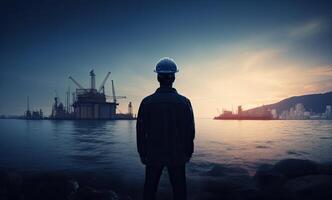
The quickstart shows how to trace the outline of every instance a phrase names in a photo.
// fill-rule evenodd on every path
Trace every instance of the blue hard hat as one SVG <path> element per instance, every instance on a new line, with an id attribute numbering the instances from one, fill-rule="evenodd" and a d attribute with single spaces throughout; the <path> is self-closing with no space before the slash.
<path id="1" fill-rule="evenodd" d="M 154 72 L 159 73 L 174 73 L 178 72 L 177 66 L 174 61 L 173 59 L 166 57 L 164 58 L 163 58 L 157 63 L 156 68 L 154 71 Z"/>

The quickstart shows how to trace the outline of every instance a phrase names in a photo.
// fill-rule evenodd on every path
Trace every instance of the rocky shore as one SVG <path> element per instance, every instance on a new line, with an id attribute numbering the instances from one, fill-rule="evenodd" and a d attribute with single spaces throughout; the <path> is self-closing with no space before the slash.
<path id="1" fill-rule="evenodd" d="M 258 197 L 263 197 L 263 199 L 310 199 L 314 200 L 318 199 L 322 200 L 332 199 L 332 164 L 319 164 L 309 160 L 288 159 L 277 162 L 275 165 L 263 165 L 259 167 L 253 179 L 258 189 Z"/>
<path id="2" fill-rule="evenodd" d="M 216 164 L 209 170 L 196 176 L 188 176 L 189 194 L 190 199 L 224 199 L 247 200 L 319 200 L 327 200 L 332 199 L 332 163 L 328 164 L 321 164 L 308 160 L 290 159 L 280 161 L 273 165 L 265 164 L 259 166 L 254 176 L 250 176 L 246 170 L 239 168 L 229 168 Z M 99 187 L 89 182 L 89 177 L 76 176 L 66 173 L 55 172 L 41 173 L 19 173 L 12 170 L 6 170 L 2 169 L 0 172 L 0 200 L 37 200 L 41 199 L 54 200 L 122 200 L 141 199 L 136 196 L 121 195 L 110 188 Z M 169 197 L 162 197 L 161 199 L 166 199 Z"/>
<path id="3" fill-rule="evenodd" d="M 201 187 L 205 187 L 202 191 L 207 191 L 211 193 L 196 199 L 208 199 L 215 200 L 219 199 L 228 200 L 327 200 L 332 199 L 332 163 L 328 164 L 320 164 L 309 160 L 293 159 L 286 159 L 280 161 L 273 165 L 271 164 L 266 164 L 260 165 L 253 176 L 249 176 L 248 172 L 241 168 L 226 168 L 223 166 L 216 165 L 204 175 L 209 175 L 213 177 L 204 181 L 204 178 L 200 179 Z"/>
<path id="4" fill-rule="evenodd" d="M 77 177 L 77 175 L 68 175 L 71 173 L 61 172 L 33 173 L 18 173 L 11 170 L 0 170 L 0 200 L 129 200 L 133 199 L 126 195 L 120 195 L 112 190 L 111 189 L 99 188 L 97 189 L 93 187 L 93 183 L 90 184 L 86 181 L 79 181 L 80 178 L 83 180 L 89 179 L 90 177 Z"/>

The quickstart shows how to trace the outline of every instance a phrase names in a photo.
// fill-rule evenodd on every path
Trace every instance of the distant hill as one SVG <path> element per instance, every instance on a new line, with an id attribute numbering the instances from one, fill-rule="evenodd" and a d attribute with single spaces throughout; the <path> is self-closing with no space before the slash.
<path id="1" fill-rule="evenodd" d="M 296 96 L 288 98 L 276 103 L 268 105 L 264 105 L 270 109 L 276 109 L 278 113 L 280 113 L 285 110 L 289 110 L 292 107 L 296 107 L 294 106 L 298 103 L 302 103 L 307 111 L 311 111 L 317 113 L 321 113 L 325 112 L 326 106 L 327 105 L 332 105 L 332 90 L 331 92 L 320 94 L 312 94 L 300 96 Z M 263 106 L 257 107 L 249 110 L 254 110 L 259 109 Z"/>

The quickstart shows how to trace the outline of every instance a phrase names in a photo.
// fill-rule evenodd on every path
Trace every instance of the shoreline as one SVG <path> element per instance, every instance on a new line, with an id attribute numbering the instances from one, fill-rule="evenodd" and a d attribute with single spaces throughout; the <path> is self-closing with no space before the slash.
<path id="1" fill-rule="evenodd" d="M 217 164 L 207 171 L 194 174 L 189 170 L 187 178 L 189 199 L 237 199 L 241 200 L 266 199 L 283 199 L 287 200 L 310 199 L 329 199 L 332 194 L 332 163 L 317 163 L 309 160 L 293 159 L 285 159 L 273 164 L 263 164 L 258 167 L 254 175 L 250 177 L 249 172 L 242 168 L 232 167 L 225 167 L 225 165 Z M 67 200 L 91 200 L 95 199 L 112 200 L 128 200 L 141 199 L 142 188 L 141 186 L 130 191 L 126 191 L 113 177 L 108 177 L 87 172 L 53 171 L 48 172 L 32 171 L 19 171 L 11 169 L 0 169 L 0 199 L 4 199 L 8 200 L 13 199 L 28 200 L 32 199 Z M 162 199 L 169 199 L 171 191 L 170 184 L 160 186 L 158 194 Z"/>

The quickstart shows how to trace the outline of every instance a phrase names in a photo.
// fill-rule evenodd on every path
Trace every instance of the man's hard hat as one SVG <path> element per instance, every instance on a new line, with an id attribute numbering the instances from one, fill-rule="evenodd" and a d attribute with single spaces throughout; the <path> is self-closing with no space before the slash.
<path id="1" fill-rule="evenodd" d="M 159 73 L 174 73 L 178 72 L 177 66 L 174 61 L 173 59 L 166 57 L 164 58 L 163 58 L 157 63 L 156 68 L 154 71 L 154 72 Z"/>

